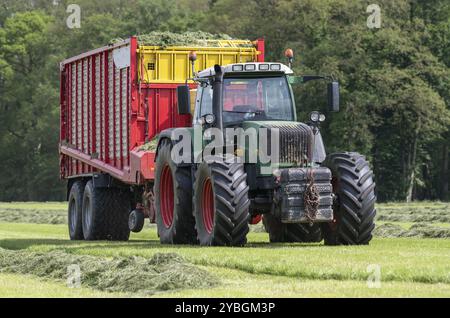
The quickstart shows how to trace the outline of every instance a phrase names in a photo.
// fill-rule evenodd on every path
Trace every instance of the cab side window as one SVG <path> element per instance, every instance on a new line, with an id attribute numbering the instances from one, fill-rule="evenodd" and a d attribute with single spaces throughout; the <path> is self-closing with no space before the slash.
<path id="1" fill-rule="evenodd" d="M 200 84 L 197 89 L 196 96 L 194 112 L 193 120 L 193 124 L 197 124 L 199 122 L 200 116 L 200 108 L 201 98 L 203 90 L 203 88 Z"/>
<path id="2" fill-rule="evenodd" d="M 201 117 L 208 114 L 212 114 L 212 99 L 213 93 L 212 86 L 208 85 L 202 89 L 201 99 L 200 106 L 200 117 Z"/>

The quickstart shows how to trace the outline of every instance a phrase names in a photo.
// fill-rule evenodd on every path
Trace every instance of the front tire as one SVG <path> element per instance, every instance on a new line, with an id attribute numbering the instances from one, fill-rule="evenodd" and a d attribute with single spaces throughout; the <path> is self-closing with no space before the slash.
<path id="1" fill-rule="evenodd" d="M 357 153 L 346 153 L 334 153 L 327 157 L 323 164 L 331 170 L 332 176 L 333 193 L 335 194 L 336 198 L 333 208 L 334 220 L 330 223 L 325 223 L 322 227 L 322 231 L 326 245 L 361 245 L 368 244 L 372 238 L 372 232 L 375 226 L 374 222 L 374 218 L 376 214 L 375 205 L 376 200 L 375 189 L 375 183 L 373 179 L 373 174 L 365 157 Z"/>
<path id="2" fill-rule="evenodd" d="M 175 164 L 171 157 L 171 150 L 172 148 L 170 140 L 163 140 L 158 150 L 158 154 L 156 164 L 155 183 L 154 187 L 156 211 L 156 221 L 160 242 L 164 244 L 197 244 L 195 228 L 195 221 L 192 215 L 192 192 L 191 167 L 180 167 Z"/>
<path id="3" fill-rule="evenodd" d="M 249 187 L 246 180 L 247 176 L 244 170 L 244 165 L 239 163 L 230 163 L 224 162 L 220 158 L 208 163 L 204 162 L 199 165 L 196 174 L 194 186 L 194 210 L 195 222 L 198 235 L 198 239 L 201 245 L 208 246 L 214 245 L 219 246 L 241 246 L 245 245 L 247 241 L 246 236 L 249 231 L 249 223 L 250 217 L 249 210 L 250 202 L 248 196 Z"/>

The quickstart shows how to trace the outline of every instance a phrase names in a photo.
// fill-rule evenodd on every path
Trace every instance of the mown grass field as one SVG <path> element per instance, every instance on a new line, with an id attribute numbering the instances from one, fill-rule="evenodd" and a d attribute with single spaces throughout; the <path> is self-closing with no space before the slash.
<path id="1" fill-rule="evenodd" d="M 0 297 L 187 297 L 450 297 L 450 204 L 425 202 L 412 204 L 384 204 L 378 206 L 378 211 L 376 236 L 369 246 L 335 247 L 324 246 L 323 243 L 269 244 L 267 234 L 257 225 L 248 236 L 249 243 L 244 248 L 231 248 L 160 245 L 154 226 L 147 226 L 140 234 L 132 234 L 130 242 L 74 242 L 68 240 L 65 203 L 0 203 Z M 69 288 L 64 277 L 66 268 L 61 268 L 65 258 L 70 262 L 99 262 L 106 265 L 103 273 L 102 266 L 88 273 L 85 279 L 82 273 L 81 288 Z M 158 263 L 160 267 L 175 266 L 173 270 L 166 271 L 157 269 L 153 276 L 145 276 L 146 265 L 140 264 L 159 255 L 180 255 L 186 264 Z M 372 273 L 368 271 L 368 265 L 378 265 L 381 271 L 381 288 L 368 288 L 367 279 Z M 150 291 L 132 289 L 133 285 L 146 279 L 154 279 L 162 282 L 153 286 Z M 214 283 L 195 286 L 196 276 L 179 268 L 193 269 L 197 275 L 206 275 L 205 280 L 215 277 Z M 136 256 L 139 260 L 137 267 L 132 267 Z M 22 263 L 36 261 L 36 266 Z M 11 265 L 11 257 L 16 259 Z"/>

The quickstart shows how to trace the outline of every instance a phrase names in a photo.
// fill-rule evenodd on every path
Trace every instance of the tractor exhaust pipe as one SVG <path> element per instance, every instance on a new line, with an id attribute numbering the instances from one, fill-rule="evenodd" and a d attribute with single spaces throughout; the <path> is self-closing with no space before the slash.
<path id="1" fill-rule="evenodd" d="M 212 107 L 216 120 L 215 127 L 221 130 L 222 134 L 222 142 L 223 140 L 223 119 L 222 115 L 223 105 L 223 74 L 222 67 L 216 64 L 214 67 L 215 72 L 214 81 L 212 85 L 213 91 L 213 103 Z"/>

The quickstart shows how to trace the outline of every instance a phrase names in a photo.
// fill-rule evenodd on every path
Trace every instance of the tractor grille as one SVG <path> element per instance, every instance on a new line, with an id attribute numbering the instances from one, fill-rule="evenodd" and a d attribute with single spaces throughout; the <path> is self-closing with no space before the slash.
<path id="1" fill-rule="evenodd" d="M 313 135 L 312 130 L 308 125 L 301 123 L 286 123 L 282 124 L 272 124 L 265 126 L 269 129 L 279 129 L 279 152 L 280 154 L 279 163 L 290 163 L 302 166 L 306 164 L 306 162 L 311 160 L 312 154 L 312 137 Z"/>

